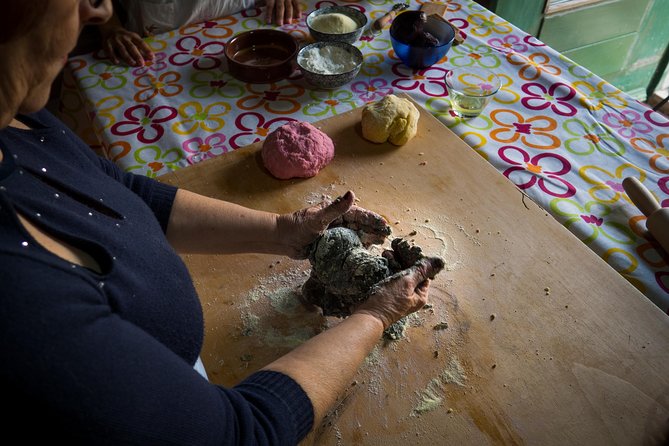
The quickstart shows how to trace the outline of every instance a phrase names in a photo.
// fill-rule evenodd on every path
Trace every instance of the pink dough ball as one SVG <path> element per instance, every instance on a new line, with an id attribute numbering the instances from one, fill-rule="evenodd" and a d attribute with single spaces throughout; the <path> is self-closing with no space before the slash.
<path id="1" fill-rule="evenodd" d="M 330 137 L 309 123 L 303 122 L 291 122 L 278 128 L 267 136 L 263 144 L 261 153 L 264 165 L 271 174 L 278 179 L 305 178 L 313 177 L 334 158 L 334 145 Z"/>

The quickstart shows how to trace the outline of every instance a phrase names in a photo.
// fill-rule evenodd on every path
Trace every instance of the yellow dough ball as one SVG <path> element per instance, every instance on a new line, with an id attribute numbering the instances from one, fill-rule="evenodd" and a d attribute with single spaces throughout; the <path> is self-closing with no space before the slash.
<path id="1" fill-rule="evenodd" d="M 371 142 L 380 143 L 387 141 L 399 146 L 405 144 L 416 135 L 419 112 L 412 102 L 407 99 L 401 98 L 391 94 L 386 96 L 381 100 L 377 102 L 368 104 L 363 108 L 361 125 L 363 137 Z"/>

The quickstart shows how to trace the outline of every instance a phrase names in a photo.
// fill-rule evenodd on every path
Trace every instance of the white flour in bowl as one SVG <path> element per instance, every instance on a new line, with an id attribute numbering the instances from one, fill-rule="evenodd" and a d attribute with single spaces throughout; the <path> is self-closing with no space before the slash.
<path id="1" fill-rule="evenodd" d="M 339 47 L 334 46 L 332 47 L 316 47 L 307 49 L 302 53 L 298 62 L 303 67 L 312 72 L 320 74 L 339 74 L 351 71 L 356 68 L 356 61 L 353 55 L 344 49 Z"/>

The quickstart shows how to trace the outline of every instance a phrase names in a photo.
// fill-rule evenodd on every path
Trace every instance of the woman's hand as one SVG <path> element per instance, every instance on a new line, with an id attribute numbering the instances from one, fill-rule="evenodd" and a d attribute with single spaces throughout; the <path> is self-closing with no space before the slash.
<path id="1" fill-rule="evenodd" d="M 137 34 L 126 29 L 119 25 L 111 27 L 105 29 L 101 29 L 102 39 L 102 47 L 113 64 L 119 64 L 121 60 L 131 66 L 143 66 L 145 62 L 153 60 L 154 55 L 148 44 Z"/>
<path id="2" fill-rule="evenodd" d="M 288 246 L 287 256 L 297 259 L 307 258 L 309 245 L 329 227 L 343 226 L 362 233 L 362 239 L 364 244 L 382 243 L 391 232 L 390 228 L 384 218 L 373 212 L 354 205 L 355 195 L 350 191 L 331 202 L 327 201 L 289 214 L 283 214 L 278 217 L 278 230 L 283 243 Z"/>
<path id="3" fill-rule="evenodd" d="M 444 261 L 437 257 L 426 257 L 411 267 L 389 277 L 375 286 L 375 290 L 368 299 L 359 305 L 353 314 L 367 314 L 378 318 L 383 324 L 384 330 L 401 318 L 422 308 L 428 302 L 429 281 L 435 277 L 445 266 Z"/>
<path id="4" fill-rule="evenodd" d="M 265 20 L 268 25 L 273 23 L 280 26 L 284 24 L 291 23 L 294 19 L 298 19 L 300 16 L 300 8 L 298 0 L 265 0 L 266 11 L 265 12 Z"/>

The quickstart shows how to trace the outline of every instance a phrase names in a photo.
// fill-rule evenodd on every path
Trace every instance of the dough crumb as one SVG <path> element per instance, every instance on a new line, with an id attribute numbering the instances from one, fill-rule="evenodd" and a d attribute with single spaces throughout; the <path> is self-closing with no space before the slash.
<path id="1" fill-rule="evenodd" d="M 446 322 L 441 322 L 433 326 L 433 330 L 443 330 L 448 328 L 448 323 Z"/>

